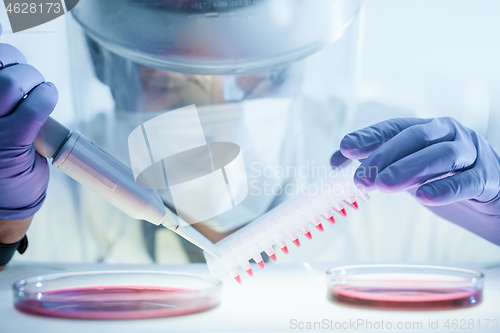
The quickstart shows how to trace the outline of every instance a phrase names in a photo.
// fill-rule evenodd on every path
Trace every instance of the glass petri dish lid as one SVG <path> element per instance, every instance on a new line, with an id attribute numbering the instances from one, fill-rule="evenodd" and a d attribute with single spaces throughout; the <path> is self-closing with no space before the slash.
<path id="1" fill-rule="evenodd" d="M 159 271 L 94 271 L 73 273 L 53 274 L 33 277 L 20 280 L 14 283 L 13 288 L 15 308 L 23 313 L 54 317 L 85 319 L 136 319 L 166 317 L 185 315 L 200 312 L 216 307 L 220 302 L 221 282 L 213 277 L 183 273 Z"/>
<path id="2" fill-rule="evenodd" d="M 334 302 L 345 305 L 371 308 L 401 310 L 430 310 L 451 309 L 475 306 L 482 302 L 484 276 L 482 272 L 466 269 L 418 265 L 358 265 L 337 267 L 327 270 L 328 288 L 328 298 Z"/>

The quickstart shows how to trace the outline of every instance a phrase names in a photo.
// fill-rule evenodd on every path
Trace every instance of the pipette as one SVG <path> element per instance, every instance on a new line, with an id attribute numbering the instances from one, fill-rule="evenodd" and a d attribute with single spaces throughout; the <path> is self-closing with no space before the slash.
<path id="1" fill-rule="evenodd" d="M 98 147 L 77 131 L 71 131 L 51 117 L 46 122 L 42 127 L 34 143 L 37 153 L 47 158 L 53 159 L 52 164 L 72 178 L 95 192 L 103 198 L 133 218 L 145 220 L 156 225 L 161 225 L 171 230 L 200 248 L 216 257 L 220 255 L 215 245 L 187 223 L 180 224 L 174 215 L 163 203 L 156 191 L 139 187 L 135 182 L 132 170 Z"/>
<path id="2" fill-rule="evenodd" d="M 253 272 L 248 260 L 252 259 L 262 268 L 266 268 L 261 253 L 265 253 L 275 262 L 276 258 L 273 246 L 280 248 L 284 253 L 288 255 L 288 248 L 285 241 L 289 239 L 299 248 L 300 242 L 296 234 L 297 230 L 303 233 L 308 239 L 312 238 L 309 228 L 310 224 L 322 232 L 324 230 L 321 217 L 330 223 L 335 225 L 335 219 L 331 210 L 346 218 L 347 214 L 344 204 L 357 210 L 359 207 L 354 194 L 363 200 L 368 202 L 369 198 L 366 192 L 354 184 L 353 177 L 360 162 L 344 159 L 342 163 L 326 178 L 317 183 L 311 190 L 276 207 L 257 219 L 215 244 L 221 253 L 221 257 L 215 257 L 205 251 L 205 256 L 210 272 L 218 278 L 228 274 L 235 278 L 237 282 L 241 283 L 241 278 L 238 269 L 240 267 L 253 277 Z"/>

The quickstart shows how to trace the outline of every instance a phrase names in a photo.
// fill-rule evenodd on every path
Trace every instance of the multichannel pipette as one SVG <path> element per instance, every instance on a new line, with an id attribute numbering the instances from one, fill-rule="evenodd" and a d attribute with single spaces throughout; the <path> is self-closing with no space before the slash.
<path id="1" fill-rule="evenodd" d="M 210 271 L 214 276 L 219 277 L 229 274 L 241 283 L 241 279 L 238 268 L 242 268 L 252 277 L 253 272 L 248 260 L 252 259 L 262 268 L 266 268 L 261 253 L 266 253 L 272 260 L 277 261 L 273 246 L 278 246 L 285 254 L 289 254 L 285 240 L 290 240 L 297 246 L 301 245 L 296 233 L 299 229 L 308 239 L 312 238 L 309 228 L 309 224 L 315 227 L 321 232 L 324 230 L 320 216 L 333 225 L 335 221 L 332 210 L 346 218 L 347 214 L 344 203 L 353 208 L 358 210 L 358 204 L 355 198 L 354 194 L 365 201 L 369 201 L 369 197 L 365 191 L 354 184 L 353 177 L 360 162 L 346 160 L 343 164 L 335 169 L 328 178 L 322 180 L 310 191 L 288 201 L 271 210 L 264 215 L 215 244 L 221 253 L 221 257 L 217 257 L 205 252 L 205 256 Z"/>
<path id="2" fill-rule="evenodd" d="M 145 220 L 156 225 L 161 225 L 173 231 L 190 242 L 215 256 L 220 256 L 216 246 L 195 229 L 185 222 L 181 228 L 172 212 L 167 208 L 154 190 L 141 188 L 136 184 L 131 170 L 113 157 L 95 145 L 77 131 L 71 131 L 54 119 L 49 118 L 40 131 L 34 143 L 37 152 L 44 157 L 53 159 L 52 164 L 60 170 L 98 194 L 106 200 L 133 218 Z"/>

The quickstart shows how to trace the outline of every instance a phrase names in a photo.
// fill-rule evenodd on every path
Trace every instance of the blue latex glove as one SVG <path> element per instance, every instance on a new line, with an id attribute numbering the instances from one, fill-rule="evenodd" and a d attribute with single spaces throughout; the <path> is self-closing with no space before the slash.
<path id="1" fill-rule="evenodd" d="M 58 100 L 58 91 L 52 83 L 45 83 L 44 77 L 33 67 L 27 64 L 26 59 L 20 51 L 8 44 L 0 44 L 0 219 L 7 220 L 22 220 L 30 217 L 38 211 L 44 201 L 49 177 L 49 172 L 46 159 L 37 154 L 32 144 L 38 133 L 40 128 L 53 110 Z M 22 98 L 29 93 L 28 97 Z"/>
<path id="2" fill-rule="evenodd" d="M 383 192 L 395 192 L 406 190 L 414 194 L 417 200 L 442 217 L 463 227 L 500 246 L 500 159 L 498 155 L 485 139 L 472 130 L 465 127 L 452 118 L 427 119 L 409 118 L 401 118 L 388 120 L 349 134 L 343 138 L 340 146 L 342 154 L 351 159 L 361 159 L 362 163 L 355 175 L 355 182 L 369 190 L 377 189 Z"/>

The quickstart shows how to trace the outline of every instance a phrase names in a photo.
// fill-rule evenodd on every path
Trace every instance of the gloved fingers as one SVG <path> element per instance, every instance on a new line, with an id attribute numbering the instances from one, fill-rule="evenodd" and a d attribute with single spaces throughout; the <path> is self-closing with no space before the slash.
<path id="1" fill-rule="evenodd" d="M 330 165 L 334 168 L 339 167 L 343 164 L 349 161 L 349 159 L 342 155 L 343 154 L 339 151 L 336 151 L 332 156 L 330 160 Z"/>
<path id="2" fill-rule="evenodd" d="M 445 205 L 461 201 L 475 198 L 479 196 L 483 193 L 485 186 L 485 180 L 482 174 L 473 168 L 451 176 L 424 184 L 418 188 L 415 194 L 418 201 L 425 205 L 432 206 L 438 206 Z"/>
<path id="3" fill-rule="evenodd" d="M 428 123 L 432 120 L 427 119 L 413 118 L 397 118 L 393 119 L 390 119 L 351 133 L 346 135 L 342 140 L 340 144 L 340 150 L 345 157 L 352 159 L 363 159 L 368 157 L 369 155 L 386 142 L 394 137 L 404 130 L 412 126 Z"/>
<path id="4" fill-rule="evenodd" d="M 440 142 L 420 150 L 397 161 L 387 167 L 377 175 L 375 182 L 376 188 L 382 192 L 397 192 L 405 190 L 416 185 L 420 185 L 431 179 L 441 176 L 453 171 L 463 170 L 472 166 L 476 160 L 477 154 L 476 148 L 470 139 L 468 140 L 452 141 Z"/>
<path id="5" fill-rule="evenodd" d="M 58 91 L 54 84 L 49 81 L 38 86 L 31 91 L 26 98 L 21 101 L 14 114 L 9 117 L 9 121 L 12 121 L 13 124 L 22 124 L 22 126 L 17 126 L 11 130 L 12 145 L 28 145 L 32 143 L 38 134 L 41 126 L 43 125 L 54 109 L 58 101 Z"/>
<path id="6" fill-rule="evenodd" d="M 18 64 L 20 65 L 11 66 L 0 70 L 0 117 L 6 116 L 12 113 L 24 96 L 37 86 L 44 82 L 45 80 L 41 73 L 32 66 L 25 64 Z"/>
<path id="7" fill-rule="evenodd" d="M 476 133 L 471 131 L 470 136 L 477 153 L 477 157 L 472 168 L 466 170 L 454 175 L 425 184 L 418 188 L 415 194 L 416 198 L 422 203 L 429 206 L 438 206 L 466 200 L 472 205 L 476 205 L 479 210 L 485 213 L 494 215 L 498 214 L 500 189 L 500 158 L 486 140 Z"/>
<path id="8" fill-rule="evenodd" d="M 443 124 L 439 119 L 434 119 L 429 122 L 408 127 L 396 135 L 391 139 L 377 149 L 363 161 L 355 175 L 354 179 L 357 184 L 362 185 L 368 190 L 373 190 L 377 188 L 375 182 L 377 178 L 388 166 L 420 150 L 439 142 L 453 140 L 456 135 L 455 129 L 447 124 Z"/>
<path id="9" fill-rule="evenodd" d="M 473 169 L 477 172 L 478 175 L 482 177 L 484 184 L 483 192 L 478 196 L 474 198 L 479 202 L 485 203 L 494 199 L 498 199 L 500 195 L 500 158 L 496 152 L 483 137 L 474 132 L 473 131 L 472 136 L 478 152 L 478 157 Z M 500 207 L 498 203 L 494 205 L 487 205 L 490 207 L 495 206 L 496 210 L 494 214 L 498 213 Z"/>
<path id="10" fill-rule="evenodd" d="M 16 64 L 25 64 L 28 62 L 27 61 L 23 54 L 16 48 L 9 44 L 4 44 L 0 43 L 0 69 L 1 69 L 6 66 Z"/>
<path id="11" fill-rule="evenodd" d="M 44 201 L 49 180 L 49 167 L 46 159 L 37 154 L 33 146 L 29 146 L 29 148 L 22 153 L 22 158 L 17 156 L 17 160 L 22 159 L 26 159 L 23 161 L 19 161 L 17 168 L 15 168 L 16 173 L 12 173 L 9 178 L 4 178 L 8 175 L 3 175 L 2 190 L 9 195 L 0 196 L 0 219 L 11 220 L 22 220 L 31 216 L 39 210 Z M 18 161 L 7 161 L 3 164 L 9 164 L 18 162 Z"/>

